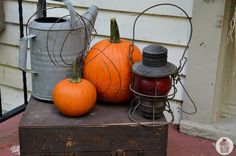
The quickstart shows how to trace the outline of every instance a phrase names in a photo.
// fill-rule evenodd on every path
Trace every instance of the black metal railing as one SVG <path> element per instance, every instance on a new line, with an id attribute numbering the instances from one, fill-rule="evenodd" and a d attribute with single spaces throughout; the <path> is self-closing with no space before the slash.
<path id="1" fill-rule="evenodd" d="M 24 111 L 28 103 L 27 85 L 27 83 L 26 72 L 22 70 L 23 85 L 24 103 L 21 105 L 5 113 L 3 113 L 2 106 L 1 89 L 0 92 L 0 123 Z M 22 0 L 18 0 L 18 4 L 19 20 L 20 38 L 24 37 L 24 32 L 23 15 Z M 38 0 L 37 9 L 43 9 L 42 16 L 46 16 L 46 0 Z"/>
<path id="2" fill-rule="evenodd" d="M 1 90 L 0 91 L 0 123 L 10 118 L 15 116 L 16 115 L 24 111 L 26 107 L 26 104 L 24 104 L 14 109 L 12 109 L 12 110 L 5 113 L 3 113 L 2 105 Z"/>

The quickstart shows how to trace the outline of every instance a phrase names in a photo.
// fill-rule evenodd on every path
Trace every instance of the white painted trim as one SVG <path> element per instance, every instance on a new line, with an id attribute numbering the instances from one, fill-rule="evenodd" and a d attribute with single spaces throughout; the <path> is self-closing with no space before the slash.
<path id="1" fill-rule="evenodd" d="M 222 90 L 224 85 L 225 85 L 225 74 L 226 74 L 224 70 L 225 70 L 224 67 L 226 65 L 227 61 L 226 54 L 227 56 L 226 42 L 229 29 L 230 13 L 230 9 L 226 9 L 228 8 L 232 5 L 231 2 L 232 1 L 228 1 L 225 6 L 224 21 L 222 28 L 222 34 L 220 47 L 218 63 L 216 78 L 216 84 L 214 93 L 214 97 L 213 102 L 214 106 L 212 108 L 212 116 L 211 120 L 212 122 L 216 122 L 221 116 L 223 108 L 223 98 L 224 91 Z"/>
<path id="2" fill-rule="evenodd" d="M 190 51 L 189 58 L 191 62 L 188 67 L 186 83 L 187 88 L 190 90 L 190 95 L 194 96 L 194 99 L 196 103 L 198 108 L 198 112 L 193 115 L 184 115 L 183 119 L 180 123 L 180 131 L 189 135 L 197 136 L 211 139 L 216 140 L 223 136 L 228 137 L 233 140 L 234 144 L 236 144 L 236 129 L 235 118 L 221 118 L 223 104 L 222 103 L 223 94 L 224 90 L 222 90 L 224 84 L 225 72 L 223 67 L 228 60 L 227 55 L 226 43 L 225 45 L 228 30 L 229 14 L 229 8 L 232 4 L 233 0 L 231 1 L 222 1 L 218 0 L 212 2 L 209 10 L 204 2 L 194 1 L 194 6 L 193 10 L 203 10 L 201 13 L 194 11 L 193 12 L 193 22 L 195 19 L 201 19 L 202 13 L 206 16 L 212 18 L 216 23 L 218 27 L 218 31 L 214 26 L 210 21 L 206 23 L 197 23 L 195 27 L 195 31 L 200 33 L 196 35 L 199 37 L 193 40 L 189 50 Z M 209 31 L 208 36 L 205 36 L 206 39 L 212 39 L 212 42 L 208 42 L 204 41 L 205 47 L 205 52 L 199 46 L 199 40 L 204 40 L 205 29 L 212 27 L 212 32 Z M 186 104 L 190 103 L 185 97 L 183 107 L 185 109 L 189 109 L 191 108 Z M 220 15 L 224 15 L 224 23 L 221 18 Z M 203 56 L 193 54 L 193 53 L 197 54 L 197 52 L 201 53 Z M 197 64 L 198 60 L 201 64 Z M 210 56 L 209 53 L 213 53 Z M 215 33 L 214 35 L 211 33 Z"/>
<path id="3" fill-rule="evenodd" d="M 227 137 L 231 139 L 234 143 L 236 146 L 236 128 L 234 124 L 231 123 L 235 123 L 235 119 L 230 120 L 228 119 L 226 120 L 221 120 L 216 123 L 212 124 L 205 124 L 188 120 L 181 120 L 180 125 L 180 131 L 183 133 L 194 136 L 211 139 L 213 140 L 217 140 L 221 137 Z"/>
<path id="4" fill-rule="evenodd" d="M 192 98 L 195 102 L 198 108 L 198 112 L 193 115 L 183 115 L 185 119 L 196 122 L 203 123 L 212 123 L 212 116 L 214 104 L 213 102 L 214 98 L 214 94 L 216 82 L 216 76 L 220 49 L 220 45 L 222 34 L 221 16 L 224 15 L 225 1 L 217 0 L 207 4 L 205 1 L 194 1 L 193 12 L 192 20 L 194 29 L 193 33 L 193 37 L 189 49 L 189 55 L 185 85 L 188 91 Z M 183 109 L 189 112 L 193 111 L 193 107 L 191 101 L 185 96 L 184 100 Z"/>

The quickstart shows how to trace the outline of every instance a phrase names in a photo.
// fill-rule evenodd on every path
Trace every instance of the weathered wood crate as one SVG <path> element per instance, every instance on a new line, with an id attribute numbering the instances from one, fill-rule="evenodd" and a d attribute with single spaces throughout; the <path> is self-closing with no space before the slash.
<path id="1" fill-rule="evenodd" d="M 65 156 L 124 156 L 162 156 L 167 154 L 167 146 L 168 126 L 164 119 L 160 119 L 160 123 L 165 124 L 157 127 L 147 127 L 131 122 L 127 115 L 128 107 L 124 105 L 115 106 L 113 105 L 109 105 L 97 104 L 94 110 L 89 114 L 83 117 L 73 118 L 65 117 L 56 110 L 52 104 L 36 100 L 31 98 L 21 121 L 19 128 L 19 133 L 21 156 Z"/>

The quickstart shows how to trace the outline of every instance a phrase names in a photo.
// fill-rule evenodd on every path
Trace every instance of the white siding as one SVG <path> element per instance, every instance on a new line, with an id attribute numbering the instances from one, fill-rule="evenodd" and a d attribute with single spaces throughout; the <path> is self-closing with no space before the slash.
<path id="1" fill-rule="evenodd" d="M 141 17 L 137 23 L 136 30 L 136 44 L 141 48 L 151 43 L 156 42 L 162 44 L 167 47 L 169 51 L 168 56 L 169 61 L 174 62 L 178 67 L 178 61 L 186 45 L 189 35 L 189 26 L 188 21 L 182 12 L 175 8 L 166 6 L 162 6 L 151 10 Z M 152 5 L 164 2 L 172 3 L 181 6 L 191 17 L 192 13 L 192 6 L 193 0 L 151 0 L 153 1 L 141 0 L 138 1 L 134 0 L 89 0 L 72 0 L 72 2 L 75 6 L 77 11 L 81 13 L 85 11 L 92 4 L 99 6 L 99 12 L 95 27 L 98 33 L 98 35 L 93 42 L 94 43 L 109 36 L 109 19 L 115 17 L 119 25 L 121 36 L 123 38 L 131 39 L 132 35 L 132 27 L 134 20 L 138 14 L 146 8 Z M 5 109 L 10 109 L 12 108 L 9 103 L 14 103 L 21 104 L 23 96 L 17 96 L 23 93 L 21 89 L 22 87 L 21 72 L 17 69 L 18 57 L 18 40 L 19 36 L 18 13 L 15 11 L 18 10 L 18 5 L 16 0 L 6 0 L 4 4 L 6 16 L 6 30 L 0 33 L 0 83 L 2 92 L 8 93 L 12 95 L 11 102 L 8 98 L 3 98 L 3 102 L 9 105 L 9 107 L 4 106 Z M 36 10 L 36 0 L 23 0 L 24 24 L 26 24 L 27 20 Z M 58 16 L 60 17 L 68 13 L 66 9 L 53 9 L 52 11 L 48 11 L 48 16 Z M 176 100 L 182 100 L 182 91 L 180 88 L 178 93 L 176 96 Z M 28 85 L 28 90 L 31 91 L 31 82 L 30 75 L 27 75 Z M 61 3 L 56 3 L 52 1 L 48 0 L 48 6 L 61 5 Z M 185 74 L 185 69 L 182 73 Z"/>

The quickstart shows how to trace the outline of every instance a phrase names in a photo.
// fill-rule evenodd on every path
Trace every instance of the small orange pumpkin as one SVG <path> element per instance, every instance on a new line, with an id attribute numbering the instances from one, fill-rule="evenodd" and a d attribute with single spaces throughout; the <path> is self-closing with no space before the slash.
<path id="1" fill-rule="evenodd" d="M 98 99 L 107 102 L 124 102 L 129 100 L 132 98 L 132 94 L 129 88 L 132 78 L 132 72 L 131 68 L 132 64 L 138 61 L 141 61 L 142 57 L 140 50 L 134 45 L 132 47 L 132 43 L 128 40 L 120 39 L 118 27 L 115 19 L 111 19 L 111 31 L 110 40 L 103 40 L 95 44 L 90 50 L 88 54 L 85 59 L 83 71 L 83 76 L 92 83 L 93 83 L 97 90 L 98 95 Z M 131 53 L 128 48 L 133 48 Z"/>
<path id="2" fill-rule="evenodd" d="M 53 102 L 55 106 L 59 111 L 60 112 L 67 116 L 72 116 L 70 117 L 77 116 L 81 116 L 91 111 L 95 104 L 97 95 L 96 92 L 96 88 L 88 80 L 79 78 L 78 73 L 76 67 L 76 63 L 74 63 L 73 66 L 71 79 L 68 78 L 61 81 L 57 83 L 52 92 L 52 94 Z"/>

